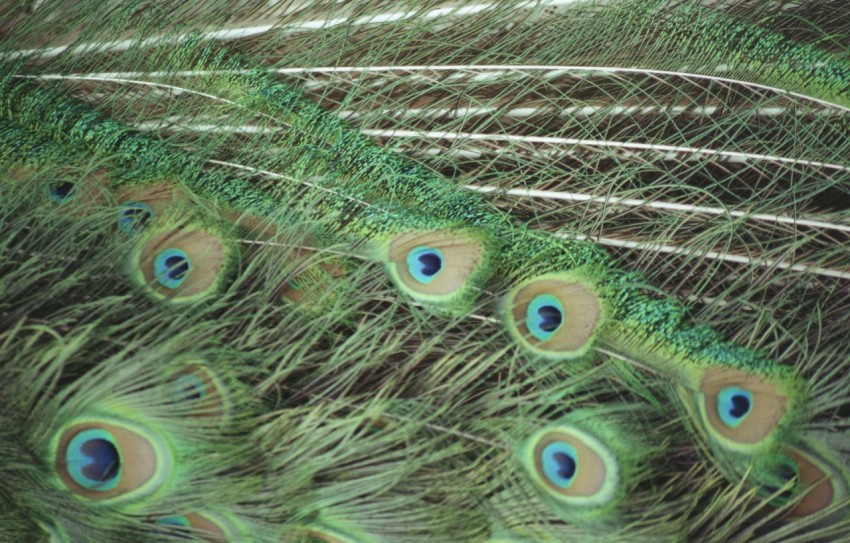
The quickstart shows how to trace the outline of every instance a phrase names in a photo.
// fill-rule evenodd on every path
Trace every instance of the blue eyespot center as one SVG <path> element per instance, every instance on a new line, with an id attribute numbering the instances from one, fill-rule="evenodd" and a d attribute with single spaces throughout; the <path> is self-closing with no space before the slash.
<path id="1" fill-rule="evenodd" d="M 549 340 L 557 331 L 563 323 L 563 307 L 560 301 L 555 296 L 543 294 L 535 297 L 528 306 L 526 314 L 526 321 L 527 327 L 532 336 L 541 341 Z"/>
<path id="2" fill-rule="evenodd" d="M 718 397 L 717 410 L 722 422 L 729 427 L 734 428 L 738 426 L 749 414 L 752 410 L 753 404 L 752 392 L 738 387 L 727 387 L 719 392 Z"/>
<path id="3" fill-rule="evenodd" d="M 183 283 L 188 276 L 191 270 L 190 260 L 187 254 L 183 250 L 171 248 L 162 251 L 156 255 L 154 263 L 154 273 L 157 280 L 162 286 L 171 289 L 176 289 Z"/>
<path id="4" fill-rule="evenodd" d="M 199 377 L 189 374 L 179 376 L 174 382 L 175 396 L 178 401 L 193 400 L 198 400 L 203 399 L 206 395 L 206 385 Z"/>
<path id="5" fill-rule="evenodd" d="M 131 235 L 137 234 L 146 228 L 154 217 L 153 212 L 148 205 L 142 202 L 129 202 L 121 204 L 119 214 L 119 228 L 124 232 Z"/>
<path id="6" fill-rule="evenodd" d="M 68 181 L 62 181 L 51 186 L 50 195 L 54 202 L 62 204 L 72 199 L 75 187 L 75 183 Z"/>
<path id="7" fill-rule="evenodd" d="M 444 258 L 442 254 L 438 249 L 426 247 L 417 247 L 408 253 L 406 261 L 410 275 L 419 282 L 425 284 L 430 283 L 439 273 L 442 269 L 444 264 Z"/>
<path id="8" fill-rule="evenodd" d="M 573 482 L 578 470 L 578 458 L 577 453 L 574 447 L 564 442 L 552 442 L 545 446 L 542 452 L 542 464 L 545 477 L 552 484 L 560 488 L 565 489 L 569 487 Z"/>
<path id="9" fill-rule="evenodd" d="M 576 468 L 576 464 L 574 459 L 566 454 L 562 453 L 556 453 L 553 457 L 559 466 L 557 473 L 558 476 L 565 480 L 572 479 L 575 474 Z"/>
<path id="10" fill-rule="evenodd" d="M 90 429 L 79 432 L 69 443 L 66 450 L 66 460 L 68 468 L 68 472 L 73 480 L 82 487 L 89 490 L 107 491 L 116 487 L 120 479 L 121 467 L 121 457 L 117 446 L 111 434 L 107 431 L 96 429 Z"/>

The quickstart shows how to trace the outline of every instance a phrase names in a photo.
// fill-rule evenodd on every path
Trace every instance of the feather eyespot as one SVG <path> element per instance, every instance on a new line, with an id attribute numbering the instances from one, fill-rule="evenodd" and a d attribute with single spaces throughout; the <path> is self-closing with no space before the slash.
<path id="1" fill-rule="evenodd" d="M 802 446 L 785 449 L 787 456 L 794 465 L 794 471 L 797 477 L 797 486 L 795 494 L 802 496 L 798 503 L 790 510 L 789 515 L 793 517 L 803 517 L 817 514 L 827 509 L 834 508 L 833 512 L 818 522 L 819 525 L 827 525 L 845 517 L 848 511 L 847 500 L 850 495 L 850 479 L 845 468 L 833 459 L 819 453 L 816 449 Z"/>
<path id="2" fill-rule="evenodd" d="M 81 172 L 75 168 L 72 170 L 68 170 L 51 175 L 45 173 L 43 177 L 36 178 L 39 185 L 39 191 L 51 202 L 61 207 L 75 215 L 82 216 L 90 214 L 102 204 L 104 198 L 108 192 L 109 178 L 103 170 Z"/>
<path id="3" fill-rule="evenodd" d="M 52 184 L 50 187 L 49 193 L 52 200 L 59 204 L 64 204 L 72 200 L 75 194 L 76 184 L 70 181 L 62 181 Z"/>
<path id="4" fill-rule="evenodd" d="M 766 445 L 785 416 L 791 396 L 783 388 L 781 380 L 774 380 L 733 368 L 712 367 L 705 370 L 699 384 L 699 391 L 696 397 L 703 423 L 713 439 L 725 448 L 740 451 L 750 451 Z"/>
<path id="5" fill-rule="evenodd" d="M 534 438 L 533 459 L 535 478 L 542 482 L 544 487 L 549 494 L 579 503 L 584 499 L 592 499 L 605 493 L 610 477 L 616 478 L 616 463 L 601 443 L 591 436 L 577 430 L 564 427 L 551 430 Z"/>
<path id="6" fill-rule="evenodd" d="M 139 425 L 118 419 L 91 419 L 72 423 L 61 433 L 55 446 L 54 463 L 57 474 L 63 485 L 76 494 L 94 500 L 127 499 L 148 494 L 160 486 L 168 475 L 171 465 L 171 454 L 156 435 Z"/>
<path id="7" fill-rule="evenodd" d="M 522 346 L 539 355 L 555 359 L 569 359 L 581 356 L 589 350 L 604 319 L 603 302 L 585 280 L 570 274 L 548 274 L 522 283 L 509 292 L 506 301 L 506 327 Z"/>
<path id="8" fill-rule="evenodd" d="M 293 271 L 280 286 L 279 291 L 282 298 L 289 303 L 299 304 L 306 308 L 322 304 L 337 294 L 337 280 L 346 275 L 346 270 L 339 263 L 332 261 L 320 261 L 313 264 L 309 262 L 310 256 L 306 251 L 292 250 L 283 261 L 293 267 Z"/>
<path id="9" fill-rule="evenodd" d="M 143 202 L 127 202 L 121 204 L 119 208 L 119 228 L 128 235 L 136 235 L 146 228 L 153 220 L 154 214 L 150 206 Z"/>
<path id="10" fill-rule="evenodd" d="M 178 227 L 163 225 L 157 220 L 157 228 L 147 229 L 125 261 L 125 267 L 132 281 L 150 297 L 176 304 L 198 301 L 223 291 L 232 277 L 232 273 L 238 265 L 239 249 L 234 239 L 213 225 L 195 224 Z"/>
<path id="11" fill-rule="evenodd" d="M 469 301 L 473 293 L 472 289 L 487 272 L 485 262 L 486 248 L 484 243 L 473 234 L 459 233 L 444 231 L 422 231 L 399 234 L 389 240 L 386 248 L 387 272 L 403 292 L 415 299 L 420 301 L 457 307 Z"/>
<path id="12" fill-rule="evenodd" d="M 184 416 L 201 417 L 214 417 L 221 418 L 225 416 L 228 411 L 228 406 L 223 386 L 214 373 L 204 365 L 198 364 L 190 364 L 170 378 L 170 390 L 171 400 L 182 408 L 188 409 Z"/>
<path id="13" fill-rule="evenodd" d="M 768 470 L 767 475 L 767 479 L 761 483 L 761 494 L 766 498 L 771 498 L 771 505 L 779 507 L 786 505 L 798 493 L 800 485 L 798 465 L 789 456 L 782 454 L 777 459 L 777 463 Z"/>
<path id="14" fill-rule="evenodd" d="M 638 479 L 636 472 L 647 451 L 636 437 L 623 432 L 617 422 L 618 415 L 611 411 L 611 418 L 599 418 L 585 410 L 576 410 L 569 413 L 564 419 L 533 434 L 516 449 L 517 458 L 522 465 L 526 478 L 544 504 L 555 514 L 571 523 L 595 522 L 616 516 L 622 499 L 628 495 L 628 490 Z M 623 448 L 618 442 L 625 438 L 632 439 L 630 447 Z"/>
<path id="15" fill-rule="evenodd" d="M 165 182 L 156 182 L 151 184 L 131 185 L 122 188 L 117 193 L 115 198 L 119 205 L 119 227 L 128 234 L 137 234 L 151 225 L 153 221 L 168 214 L 187 199 L 183 191 L 173 183 Z"/>
<path id="16" fill-rule="evenodd" d="M 177 377 L 174 381 L 174 397 L 179 401 L 197 401 L 203 399 L 207 394 L 206 385 L 200 377 L 190 374 L 185 374 Z"/>

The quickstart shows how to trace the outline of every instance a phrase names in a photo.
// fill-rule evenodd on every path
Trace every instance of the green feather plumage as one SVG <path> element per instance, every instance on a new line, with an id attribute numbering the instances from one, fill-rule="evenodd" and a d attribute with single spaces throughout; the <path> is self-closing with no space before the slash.
<path id="1" fill-rule="evenodd" d="M 2 460 L 0 536 L 10 540 L 79 541 L 486 541 L 836 541 L 850 535 L 846 363 L 847 201 L 848 9 L 827 1 L 781 7 L 752 2 L 637 1 L 465 4 L 448 9 L 436 3 L 264 3 L 22 2 L 1 12 L 0 167 L 4 173 L 0 319 Z M 605 466 L 603 480 L 589 479 L 585 466 Z"/>

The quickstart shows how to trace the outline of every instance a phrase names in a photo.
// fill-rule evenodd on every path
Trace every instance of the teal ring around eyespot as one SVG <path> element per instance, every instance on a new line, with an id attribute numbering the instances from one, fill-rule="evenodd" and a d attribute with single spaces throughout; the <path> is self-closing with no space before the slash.
<path id="1" fill-rule="evenodd" d="M 66 203 L 73 199 L 76 188 L 75 184 L 71 182 L 64 182 L 52 186 L 49 191 L 49 195 L 54 202 L 61 205 Z M 61 191 L 60 188 L 66 185 L 70 185 L 70 188 L 66 191 Z"/>
<path id="2" fill-rule="evenodd" d="M 191 263 L 186 252 L 180 249 L 170 248 L 159 252 L 156 256 L 154 262 L 154 275 L 159 283 L 163 286 L 170 289 L 176 289 L 184 282 L 189 275 L 192 269 Z M 176 277 L 171 276 L 179 271 L 174 269 L 179 266 L 180 267 L 186 266 L 186 270 L 182 272 Z"/>
<path id="3" fill-rule="evenodd" d="M 563 324 L 563 307 L 559 299 L 554 296 L 547 294 L 542 294 L 535 297 L 529 304 L 526 313 L 526 325 L 531 335 L 540 341 L 548 341 L 558 330 Z M 543 328 L 547 319 L 540 312 L 546 308 L 551 308 L 560 314 L 560 322 L 552 330 L 547 330 Z"/>
<path id="4" fill-rule="evenodd" d="M 545 477 L 552 484 L 562 489 L 567 489 L 572 485 L 579 468 L 577 452 L 573 446 L 563 442 L 552 442 L 545 446 L 541 453 L 542 457 L 542 465 Z M 565 464 L 562 458 L 557 458 L 560 455 L 567 459 L 570 464 Z M 564 475 L 565 469 L 568 473 L 568 477 Z"/>
<path id="5" fill-rule="evenodd" d="M 176 378 L 173 383 L 174 389 L 174 396 L 176 400 L 181 401 L 189 399 L 203 399 L 206 395 L 206 385 L 202 379 L 192 374 L 183 374 Z M 194 392 L 199 398 L 192 398 Z"/>
<path id="6" fill-rule="evenodd" d="M 120 449 L 111 433 L 100 429 L 88 429 L 79 432 L 69 441 L 65 453 L 65 457 L 68 473 L 75 483 L 88 490 L 101 491 L 108 491 L 114 489 L 121 480 L 122 464 Z M 92 463 L 91 458 L 82 451 L 84 445 L 95 440 L 101 440 L 111 444 L 114 448 L 118 457 L 118 469 L 107 481 L 98 481 L 90 479 L 84 472 L 85 468 Z"/>
<path id="7" fill-rule="evenodd" d="M 148 205 L 143 202 L 124 202 L 119 207 L 119 228 L 124 232 L 131 235 L 138 234 L 154 216 L 152 209 Z M 139 210 L 146 215 L 146 218 L 140 218 Z M 128 216 L 126 212 L 131 210 L 135 212 L 133 215 Z"/>
<path id="8" fill-rule="evenodd" d="M 731 428 L 734 428 L 741 424 L 752 411 L 753 407 L 753 397 L 751 392 L 745 389 L 738 387 L 728 387 L 718 392 L 717 408 L 719 417 L 724 424 Z M 736 410 L 744 409 L 741 405 L 746 402 L 745 412 L 740 415 L 735 414 Z"/>
<path id="9" fill-rule="evenodd" d="M 439 274 L 445 264 L 445 260 L 443 254 L 437 249 L 423 246 L 421 247 L 416 247 L 407 254 L 406 261 L 408 271 L 413 278 L 423 284 L 427 284 L 433 281 Z M 421 261 L 422 257 L 431 257 L 438 260 L 437 269 L 430 274 L 424 271 L 428 266 Z"/>

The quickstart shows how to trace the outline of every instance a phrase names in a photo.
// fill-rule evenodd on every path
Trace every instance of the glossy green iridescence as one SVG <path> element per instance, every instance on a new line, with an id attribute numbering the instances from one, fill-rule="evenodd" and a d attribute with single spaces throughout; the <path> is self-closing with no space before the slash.
<path id="1" fill-rule="evenodd" d="M 850 65 L 818 47 L 793 41 L 780 34 L 732 17 L 693 7 L 679 10 L 665 27 L 664 39 L 676 49 L 684 51 L 698 51 L 704 54 L 726 59 L 725 64 L 732 69 L 754 70 L 762 77 L 785 89 L 805 90 L 822 99 L 833 100 L 850 106 Z"/>

